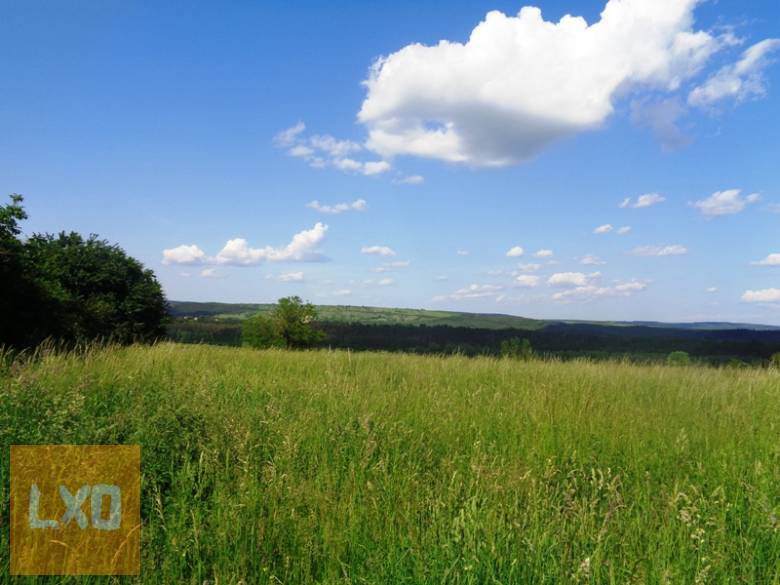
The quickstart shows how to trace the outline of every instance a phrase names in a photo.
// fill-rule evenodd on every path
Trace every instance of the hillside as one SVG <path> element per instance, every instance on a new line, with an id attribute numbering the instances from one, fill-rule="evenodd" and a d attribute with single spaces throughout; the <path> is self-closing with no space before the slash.
<path id="1" fill-rule="evenodd" d="M 551 325 L 595 325 L 611 327 L 643 327 L 705 331 L 729 330 L 780 331 L 780 327 L 768 325 L 739 323 L 718 322 L 669 323 L 650 321 L 588 321 L 566 320 L 540 320 L 511 315 L 428 310 L 424 309 L 390 308 L 343 305 L 318 305 L 317 309 L 322 321 L 371 325 L 416 325 L 462 327 L 485 329 L 509 329 L 538 330 Z M 254 314 L 268 312 L 273 308 L 274 304 L 253 304 L 202 302 L 170 301 L 171 312 L 174 317 L 206 317 L 227 321 L 241 320 Z"/>

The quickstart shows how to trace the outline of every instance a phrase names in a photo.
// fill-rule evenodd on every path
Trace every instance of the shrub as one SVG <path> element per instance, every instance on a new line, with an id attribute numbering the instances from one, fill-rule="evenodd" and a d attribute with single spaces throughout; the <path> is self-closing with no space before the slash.
<path id="1" fill-rule="evenodd" d="M 690 364 L 690 358 L 688 353 L 683 351 L 675 351 L 670 353 L 667 357 L 667 364 L 673 366 L 686 366 Z"/>
<path id="2" fill-rule="evenodd" d="M 501 356 L 516 359 L 528 360 L 532 358 L 534 354 L 530 341 L 526 338 L 519 339 L 515 337 L 501 342 Z"/>

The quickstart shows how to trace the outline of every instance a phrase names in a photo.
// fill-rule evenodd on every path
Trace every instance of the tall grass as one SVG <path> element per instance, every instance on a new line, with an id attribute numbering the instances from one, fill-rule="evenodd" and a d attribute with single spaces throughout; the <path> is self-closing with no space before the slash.
<path id="1" fill-rule="evenodd" d="M 104 348 L 73 353 L 45 352 L 33 360 L 11 364 L 0 374 L 1 518 L 8 519 L 8 445 L 41 443 L 137 443 L 142 445 L 142 583 L 303 583 L 780 583 L 780 375 L 777 371 L 639 366 L 615 362 L 556 362 L 427 357 L 377 353 L 256 351 L 245 349 L 163 344 L 152 347 Z M 4 524 L 0 542 L 0 579 L 8 580 L 8 529 Z M 64 578 L 61 582 L 108 582 L 110 578 Z M 52 582 L 52 578 L 25 578 L 19 583 Z"/>

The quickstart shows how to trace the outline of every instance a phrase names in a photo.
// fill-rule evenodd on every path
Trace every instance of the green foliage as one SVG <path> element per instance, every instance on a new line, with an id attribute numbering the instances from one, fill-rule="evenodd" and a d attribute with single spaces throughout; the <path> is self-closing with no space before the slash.
<path id="1" fill-rule="evenodd" d="M 515 359 L 528 360 L 532 358 L 534 354 L 530 341 L 526 338 L 520 338 L 514 337 L 501 342 L 500 352 L 502 356 Z"/>
<path id="2" fill-rule="evenodd" d="M 259 314 L 245 321 L 242 326 L 242 344 L 249 347 L 262 348 L 272 347 L 303 348 L 311 347 L 324 339 L 324 334 L 314 326 L 317 318 L 317 311 L 312 303 L 305 303 L 298 295 L 279 299 L 278 303 L 269 315 Z"/>
<path id="3" fill-rule="evenodd" d="M 771 355 L 769 362 L 771 366 L 775 368 L 780 368 L 780 352 L 775 353 Z"/>
<path id="4" fill-rule="evenodd" d="M 686 366 L 690 364 L 690 358 L 688 353 L 683 351 L 674 351 L 669 354 L 666 361 L 668 365 L 673 366 Z"/>
<path id="5" fill-rule="evenodd" d="M 257 315 L 243 321 L 241 325 L 241 341 L 242 345 L 259 349 L 275 347 L 285 347 L 285 340 L 280 329 L 278 322 L 272 318 L 261 315 Z"/>
<path id="6" fill-rule="evenodd" d="M 166 315 L 166 301 L 161 287 L 153 273 L 118 247 L 94 236 L 85 239 L 77 233 L 35 234 L 23 242 L 18 238 L 20 231 L 18 221 L 26 217 L 21 205 L 22 196 L 13 195 L 10 204 L 0 209 L 0 252 L 3 283 L 2 296 L 3 306 L 0 342 L 20 347 L 35 345 L 47 337 L 66 342 L 83 342 L 98 338 L 123 343 L 154 340 L 164 333 L 163 323 Z"/>
<path id="7" fill-rule="evenodd" d="M 737 358 L 730 358 L 726 364 L 726 367 L 732 369 L 739 369 L 748 368 L 749 364 L 742 360 Z"/>
<path id="8" fill-rule="evenodd" d="M 634 366 L 619 362 L 518 361 L 490 358 L 440 357 L 333 351 L 289 352 L 165 344 L 94 349 L 77 354 L 39 351 L 39 359 L 17 362 L 0 373 L 0 451 L 7 454 L 10 444 L 140 444 L 142 449 L 142 562 L 140 578 L 26 577 L 18 582 L 31 585 L 96 583 L 345 584 L 448 584 L 777 583 L 780 576 L 778 513 L 777 414 L 780 409 L 776 372 L 758 369 L 731 372 L 701 367 Z M 9 519 L 8 456 L 0 458 L 1 519 Z M 10 582 L 7 553 L 0 555 L 0 582 Z M 0 529 L 0 551 L 9 551 L 9 531 Z"/>

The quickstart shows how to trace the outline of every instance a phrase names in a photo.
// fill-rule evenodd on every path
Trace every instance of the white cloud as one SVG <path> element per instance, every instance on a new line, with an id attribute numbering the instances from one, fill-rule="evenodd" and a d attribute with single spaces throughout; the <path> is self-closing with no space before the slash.
<path id="1" fill-rule="evenodd" d="M 352 291 L 349 289 L 340 289 L 333 291 L 330 296 L 348 296 L 352 294 Z"/>
<path id="2" fill-rule="evenodd" d="M 394 279 L 390 278 L 383 278 L 379 280 L 368 279 L 363 281 L 363 286 L 381 286 L 379 287 L 388 286 L 394 284 Z"/>
<path id="3" fill-rule="evenodd" d="M 296 143 L 299 135 L 305 131 L 306 125 L 301 121 L 293 126 L 278 133 L 274 139 L 274 143 L 279 147 L 289 147 Z"/>
<path id="4" fill-rule="evenodd" d="M 718 291 L 718 288 L 716 287 L 708 287 L 705 292 L 710 293 L 714 293 Z"/>
<path id="5" fill-rule="evenodd" d="M 465 250 L 457 250 L 456 254 L 460 256 L 467 256 L 471 253 L 469 251 Z"/>
<path id="6" fill-rule="evenodd" d="M 163 250 L 163 264 L 202 264 L 207 260 L 206 255 L 196 244 L 190 245 L 183 245 L 170 249 Z"/>
<path id="7" fill-rule="evenodd" d="M 780 303 L 780 288 L 768 288 L 770 289 L 754 290 L 748 290 L 742 295 L 741 299 L 746 302 L 757 303 Z"/>
<path id="8" fill-rule="evenodd" d="M 364 199 L 358 199 L 350 203 L 339 203 L 332 205 L 322 205 L 317 199 L 307 204 L 307 207 L 314 209 L 322 213 L 329 214 L 339 214 L 348 211 L 364 211 L 368 208 L 367 203 Z"/>
<path id="9" fill-rule="evenodd" d="M 580 287 L 589 285 L 592 281 L 597 279 L 601 276 L 599 272 L 588 274 L 580 272 L 564 272 L 562 273 L 556 273 L 549 277 L 547 281 L 549 285 L 558 286 L 563 286 L 567 287 L 572 286 Z"/>
<path id="10" fill-rule="evenodd" d="M 409 176 L 403 176 L 396 179 L 394 183 L 398 184 L 417 185 L 424 183 L 424 177 L 420 175 L 411 175 Z"/>
<path id="11" fill-rule="evenodd" d="M 632 229 L 631 226 L 622 226 L 617 230 L 617 234 L 620 235 L 625 235 L 631 232 Z"/>
<path id="12" fill-rule="evenodd" d="M 542 258 L 552 257 L 554 254 L 553 250 L 547 249 L 539 249 L 534 255 L 535 257 Z"/>
<path id="13" fill-rule="evenodd" d="M 301 270 L 297 272 L 293 272 L 285 273 L 279 275 L 278 280 L 282 282 L 300 282 L 304 280 L 304 274 Z"/>
<path id="14" fill-rule="evenodd" d="M 523 7 L 516 17 L 492 10 L 472 32 L 466 43 L 443 41 L 432 47 L 414 43 L 375 62 L 366 81 L 367 95 L 357 116 L 369 131 L 367 147 L 385 156 L 407 154 L 481 166 L 499 166 L 524 162 L 558 139 L 601 126 L 614 109 L 614 101 L 635 87 L 673 91 L 698 71 L 719 47 L 719 41 L 706 32 L 691 30 L 696 0 L 610 0 L 602 11 L 600 20 L 590 25 L 583 18 L 566 15 L 557 23 L 544 21 L 538 7 Z"/>
<path id="15" fill-rule="evenodd" d="M 607 263 L 597 256 L 589 254 L 580 258 L 579 264 L 584 265 L 603 265 Z"/>
<path id="16" fill-rule="evenodd" d="M 364 151 L 364 147 L 356 142 L 337 139 L 329 135 L 319 135 L 303 136 L 306 127 L 303 122 L 298 122 L 295 126 L 281 131 L 274 137 L 274 144 L 279 148 L 285 149 L 288 155 L 305 160 L 311 167 L 318 168 L 332 167 L 345 172 L 361 174 L 368 176 L 380 174 L 389 171 L 391 167 L 390 163 L 384 160 L 372 161 L 362 161 L 354 159 L 352 154 Z"/>
<path id="17" fill-rule="evenodd" d="M 436 297 L 436 300 L 444 300 L 448 299 L 455 300 L 465 300 L 497 296 L 500 291 L 504 288 L 498 285 L 484 284 L 472 284 L 460 289 L 449 295 Z"/>
<path id="18" fill-rule="evenodd" d="M 525 272 L 534 272 L 540 270 L 542 267 L 542 265 L 537 263 L 529 263 L 525 264 L 519 264 L 518 267 L 520 271 Z"/>
<path id="19" fill-rule="evenodd" d="M 657 193 L 647 193 L 638 196 L 634 202 L 630 197 L 624 199 L 619 205 L 620 208 L 647 208 L 656 205 L 665 201 L 665 197 Z"/>
<path id="20" fill-rule="evenodd" d="M 739 213 L 744 210 L 746 206 L 759 201 L 760 195 L 756 193 L 751 194 L 746 197 L 742 197 L 740 188 L 715 192 L 710 196 L 692 203 L 691 205 L 696 208 L 704 215 L 708 217 L 712 217 Z"/>
<path id="21" fill-rule="evenodd" d="M 238 238 L 229 240 L 215 258 L 216 264 L 227 264 L 245 266 L 258 264 L 264 261 L 289 261 L 312 262 L 325 260 L 324 256 L 316 251 L 316 247 L 323 241 L 329 226 L 318 222 L 311 229 L 302 231 L 294 235 L 290 243 L 283 247 L 279 248 L 268 246 L 261 248 L 252 248 L 244 238 Z"/>
<path id="22" fill-rule="evenodd" d="M 524 252 L 523 248 L 519 246 L 514 246 L 507 251 L 506 254 L 507 257 L 518 257 L 523 256 Z"/>
<path id="23" fill-rule="evenodd" d="M 372 246 L 363 246 L 361 249 L 361 253 L 366 254 L 370 254 L 384 256 L 395 256 L 396 252 L 392 248 L 385 246 L 374 245 Z"/>
<path id="24" fill-rule="evenodd" d="M 206 278 L 216 279 L 225 277 L 221 274 L 216 272 L 216 269 L 212 267 L 213 268 L 206 268 L 201 271 L 200 274 L 201 277 Z"/>
<path id="25" fill-rule="evenodd" d="M 750 263 L 754 265 L 773 266 L 780 266 L 780 253 L 772 253 L 762 260 Z"/>
<path id="26" fill-rule="evenodd" d="M 711 76 L 701 85 L 693 89 L 688 96 L 688 103 L 693 106 L 702 107 L 707 107 L 725 99 L 733 99 L 739 102 L 754 98 L 760 98 L 766 95 L 765 81 L 763 71 L 772 61 L 769 55 L 780 47 L 780 39 L 766 39 L 753 45 L 744 51 L 741 57 L 736 63 L 725 66 Z"/>
<path id="27" fill-rule="evenodd" d="M 579 301 L 586 302 L 605 297 L 613 297 L 620 296 L 625 297 L 630 296 L 647 288 L 647 283 L 635 280 L 625 282 L 616 284 L 615 286 L 599 286 L 592 284 L 588 284 L 552 294 L 553 300 L 562 301 Z"/>
<path id="28" fill-rule="evenodd" d="M 514 278 L 514 283 L 516 286 L 529 288 L 536 287 L 540 284 L 540 277 L 532 275 L 519 275 Z"/>
<path id="29" fill-rule="evenodd" d="M 605 224 L 599 226 L 593 230 L 594 235 L 595 234 L 605 234 L 610 232 L 613 230 L 613 226 L 610 224 Z"/>
<path id="30" fill-rule="evenodd" d="M 673 245 L 653 246 L 641 246 L 633 248 L 630 252 L 630 254 L 638 256 L 655 256 L 659 257 L 670 256 L 684 255 L 688 253 L 688 249 L 682 245 L 677 244 Z"/>

